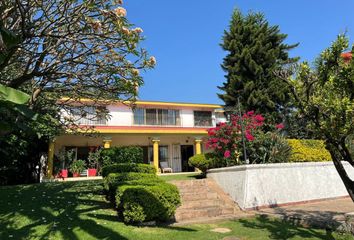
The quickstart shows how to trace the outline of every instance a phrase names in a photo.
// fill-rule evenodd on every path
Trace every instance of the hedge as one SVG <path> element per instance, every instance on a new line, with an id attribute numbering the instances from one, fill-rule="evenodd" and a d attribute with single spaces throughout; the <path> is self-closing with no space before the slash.
<path id="1" fill-rule="evenodd" d="M 147 164 L 124 163 L 119 163 L 121 164 L 114 164 L 102 167 L 102 176 L 105 177 L 109 175 L 107 174 L 114 173 L 135 172 L 141 173 L 145 173 L 156 174 L 156 170 L 153 165 Z"/>
<path id="2" fill-rule="evenodd" d="M 104 188 L 109 197 L 114 197 L 114 196 L 117 186 L 123 184 L 128 181 L 137 180 L 141 181 L 156 180 L 156 181 L 161 180 L 156 176 L 158 175 L 147 173 L 143 173 L 129 172 L 127 173 L 112 173 L 108 174 L 108 176 L 104 178 Z"/>
<path id="3" fill-rule="evenodd" d="M 127 182 L 127 184 L 118 186 L 116 193 L 116 202 L 119 214 L 125 223 L 135 223 L 154 220 L 161 221 L 166 221 L 172 218 L 178 205 L 181 203 L 179 193 L 177 187 L 168 183 L 164 183 L 148 185 L 135 185 Z"/>
<path id="4" fill-rule="evenodd" d="M 297 139 L 288 139 L 288 142 L 292 149 L 292 152 L 289 161 L 292 162 L 310 162 L 327 161 L 331 161 L 332 159 L 330 154 L 328 151 L 325 147 L 324 141 L 319 140 Z"/>
<path id="5" fill-rule="evenodd" d="M 117 147 L 112 147 L 108 149 L 104 149 L 102 152 L 102 156 L 106 158 L 107 159 L 104 163 L 104 165 L 107 165 L 119 163 L 143 163 L 143 150 L 141 147 L 137 146 L 121 146 Z"/>

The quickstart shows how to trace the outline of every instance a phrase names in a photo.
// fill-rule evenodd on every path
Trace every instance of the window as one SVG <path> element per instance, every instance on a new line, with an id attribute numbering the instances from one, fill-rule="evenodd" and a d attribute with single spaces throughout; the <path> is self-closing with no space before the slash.
<path id="1" fill-rule="evenodd" d="M 226 122 L 227 120 L 227 119 L 224 112 L 215 112 L 216 125 L 217 124 L 222 122 Z"/>
<path id="2" fill-rule="evenodd" d="M 143 155 L 144 163 L 152 163 L 153 161 L 153 147 L 151 146 L 144 146 L 142 147 L 143 151 Z M 168 146 L 159 146 L 159 162 L 168 162 L 169 157 L 168 156 Z"/>
<path id="3" fill-rule="evenodd" d="M 144 125 L 145 123 L 145 113 L 144 109 L 138 108 L 134 110 L 134 124 L 139 125 Z"/>
<path id="4" fill-rule="evenodd" d="M 106 122 L 107 110 L 105 107 L 101 106 L 86 106 L 82 107 L 71 107 L 68 111 L 70 116 L 72 116 L 76 124 L 83 125 L 106 125 Z"/>
<path id="5" fill-rule="evenodd" d="M 194 126 L 203 126 L 207 127 L 212 126 L 212 112 L 210 111 L 194 111 Z"/>
<path id="6" fill-rule="evenodd" d="M 177 126 L 175 125 L 180 125 L 180 114 L 179 110 L 163 109 L 146 109 L 138 108 L 134 110 L 134 124 L 137 125 L 172 125 Z"/>

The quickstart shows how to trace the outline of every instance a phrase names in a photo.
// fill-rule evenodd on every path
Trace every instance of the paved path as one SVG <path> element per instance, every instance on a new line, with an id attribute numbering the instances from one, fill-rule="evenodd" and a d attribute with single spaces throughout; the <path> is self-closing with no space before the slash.
<path id="1" fill-rule="evenodd" d="M 314 226 L 324 228 L 336 228 L 342 224 L 345 219 L 345 214 L 347 213 L 354 212 L 354 204 L 350 198 L 340 198 L 332 200 L 321 201 L 309 203 L 295 205 L 261 209 L 253 212 L 257 214 L 263 214 L 276 216 L 297 223 L 305 225 Z"/>

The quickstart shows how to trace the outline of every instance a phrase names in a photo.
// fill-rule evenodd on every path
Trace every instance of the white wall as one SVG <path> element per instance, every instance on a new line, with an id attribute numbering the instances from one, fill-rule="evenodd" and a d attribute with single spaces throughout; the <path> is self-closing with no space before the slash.
<path id="1" fill-rule="evenodd" d="M 194 127 L 194 110 L 192 109 L 181 109 L 180 111 L 181 121 L 182 127 Z"/>
<path id="2" fill-rule="evenodd" d="M 133 112 L 131 108 L 127 106 L 123 105 L 116 106 L 112 105 L 111 105 L 106 108 L 109 110 L 111 116 L 107 124 L 107 125 L 112 126 L 129 126 L 133 125 Z"/>
<path id="3" fill-rule="evenodd" d="M 313 163 L 290 163 L 270 164 L 248 165 L 239 166 L 209 170 L 207 176 L 214 179 L 221 187 L 224 191 L 230 195 L 235 202 L 243 209 L 249 209 L 264 206 L 298 202 L 347 196 L 347 192 L 332 162 L 315 162 Z M 354 180 L 354 169 L 348 163 L 344 163 L 350 177 Z"/>

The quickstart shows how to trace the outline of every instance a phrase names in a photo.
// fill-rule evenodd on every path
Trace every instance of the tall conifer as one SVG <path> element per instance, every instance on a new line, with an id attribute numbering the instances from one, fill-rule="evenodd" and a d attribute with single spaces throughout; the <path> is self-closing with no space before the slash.
<path id="1" fill-rule="evenodd" d="M 290 93 L 287 85 L 275 76 L 274 72 L 285 64 L 296 62 L 299 58 L 289 58 L 288 51 L 296 47 L 299 44 L 290 45 L 283 43 L 288 35 L 280 33 L 279 27 L 270 25 L 262 13 L 250 13 L 244 16 L 239 10 L 235 10 L 228 30 L 224 31 L 223 41 L 221 45 L 223 49 L 227 52 L 227 56 L 223 60 L 222 68 L 226 73 L 226 81 L 219 88 L 224 92 L 218 95 L 224 101 L 226 106 L 236 106 L 238 97 L 244 110 L 254 110 L 265 115 L 274 122 L 280 122 L 284 111 L 287 107 L 290 99 Z"/>

